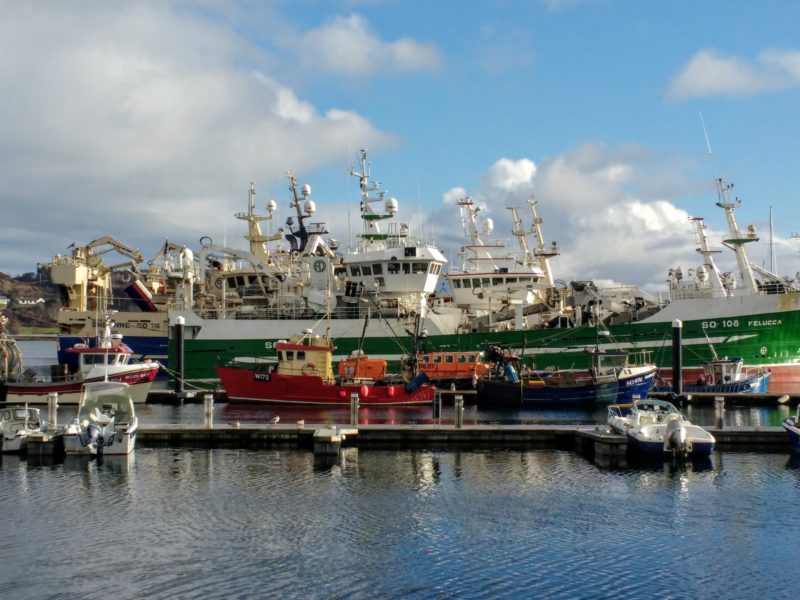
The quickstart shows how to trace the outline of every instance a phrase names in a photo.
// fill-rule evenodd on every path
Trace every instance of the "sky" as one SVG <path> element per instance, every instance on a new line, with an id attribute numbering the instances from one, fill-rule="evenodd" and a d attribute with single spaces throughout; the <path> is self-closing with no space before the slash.
<path id="1" fill-rule="evenodd" d="M 374 176 L 400 205 L 399 216 L 456 264 L 464 236 L 455 200 L 469 194 L 494 221 L 494 237 L 511 238 L 511 206 L 518 206 L 525 226 L 531 225 L 526 199 L 535 194 L 547 245 L 556 240 L 562 253 L 550 263 L 558 280 L 592 279 L 605 284 L 635 284 L 654 292 L 664 289 L 668 269 L 700 264 L 689 216 L 705 217 L 712 247 L 720 248 L 726 225 L 714 187 L 717 176 L 735 184 L 731 194 L 743 201 L 736 215 L 741 229 L 753 223 L 761 240 L 749 246 L 752 261 L 792 278 L 800 269 L 800 204 L 796 199 L 800 142 L 800 3 L 787 1 L 456 0 L 95 1 L 0 2 L 0 272 L 18 275 L 106 234 L 150 257 L 168 240 L 198 250 L 201 236 L 244 249 L 244 224 L 232 215 L 246 209 L 248 184 L 255 181 L 260 211 L 271 197 L 277 201 L 275 229 L 290 215 L 286 170 L 311 186 L 319 220 L 345 248 L 359 228 L 357 181 L 348 174 L 362 148 L 368 149 Z M 724 270 L 734 269 L 730 251 L 717 258 Z"/>

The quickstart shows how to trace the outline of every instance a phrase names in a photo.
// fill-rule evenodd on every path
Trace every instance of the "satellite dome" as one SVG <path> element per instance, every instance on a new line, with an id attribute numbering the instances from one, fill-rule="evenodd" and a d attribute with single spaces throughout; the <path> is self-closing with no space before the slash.
<path id="1" fill-rule="evenodd" d="M 492 232 L 494 227 L 492 219 L 487 217 L 483 220 L 482 225 L 482 229 L 485 235 L 490 235 Z"/>
<path id="2" fill-rule="evenodd" d="M 311 200 L 307 200 L 304 204 L 303 209 L 306 214 L 310 215 L 316 212 L 316 207 L 315 202 Z"/>
<path id="3" fill-rule="evenodd" d="M 385 203 L 385 209 L 387 213 L 394 215 L 397 211 L 399 206 L 398 201 L 394 198 L 389 198 Z"/>

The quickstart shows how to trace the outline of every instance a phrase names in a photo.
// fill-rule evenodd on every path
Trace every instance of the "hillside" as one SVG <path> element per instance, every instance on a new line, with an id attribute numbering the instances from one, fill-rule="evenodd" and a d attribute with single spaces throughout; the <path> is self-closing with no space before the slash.
<path id="1" fill-rule="evenodd" d="M 9 319 L 9 326 L 11 334 L 32 333 L 53 333 L 57 332 L 56 320 L 58 311 L 62 304 L 59 287 L 47 282 L 39 282 L 29 274 L 20 278 L 15 278 L 0 272 L 0 296 L 8 300 L 8 304 L 2 311 Z M 44 301 L 39 303 L 40 298 Z"/>

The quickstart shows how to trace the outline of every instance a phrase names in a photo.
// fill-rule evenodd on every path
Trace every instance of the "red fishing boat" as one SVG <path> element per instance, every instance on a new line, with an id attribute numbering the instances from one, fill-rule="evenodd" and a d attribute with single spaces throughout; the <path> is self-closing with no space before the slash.
<path id="1" fill-rule="evenodd" d="M 237 357 L 223 365 L 216 366 L 216 370 L 230 402 L 263 402 L 293 404 L 334 405 L 350 405 L 352 394 L 357 394 L 361 406 L 427 404 L 434 400 L 435 388 L 427 383 L 428 377 L 423 372 L 413 377 L 392 379 L 386 376 L 386 361 L 372 358 L 358 352 L 339 364 L 338 374 L 334 374 L 332 359 L 334 347 L 329 339 L 314 337 L 308 332 L 276 344 L 277 359 L 269 358 Z"/>

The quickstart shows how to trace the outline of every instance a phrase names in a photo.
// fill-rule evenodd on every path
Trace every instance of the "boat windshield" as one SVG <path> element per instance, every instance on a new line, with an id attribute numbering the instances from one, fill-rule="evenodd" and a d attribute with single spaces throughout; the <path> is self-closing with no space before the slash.
<path id="1" fill-rule="evenodd" d="M 97 421 L 102 414 L 118 423 L 125 422 L 130 422 L 134 414 L 134 409 L 127 384 L 116 384 L 112 382 L 104 382 L 100 384 L 88 385 L 84 386 L 84 392 L 78 416 L 79 421 Z"/>

